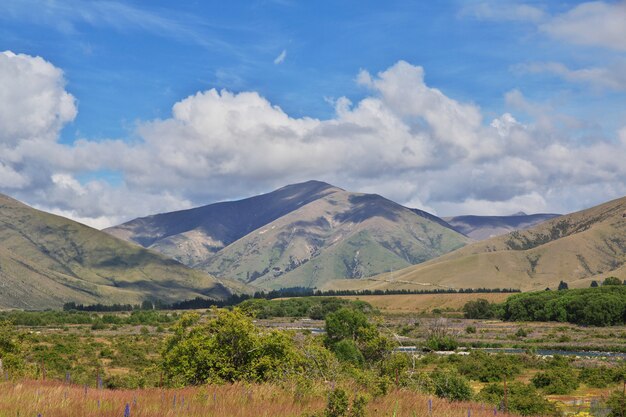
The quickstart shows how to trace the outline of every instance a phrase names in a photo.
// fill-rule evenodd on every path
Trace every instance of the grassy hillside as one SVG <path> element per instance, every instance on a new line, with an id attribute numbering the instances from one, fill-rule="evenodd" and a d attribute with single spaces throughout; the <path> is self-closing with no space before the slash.
<path id="1" fill-rule="evenodd" d="M 572 287 L 587 287 L 592 280 L 614 275 L 626 279 L 626 198 L 621 198 L 586 210 L 552 219 L 526 231 L 518 231 L 470 245 L 436 259 L 392 273 L 383 274 L 368 280 L 354 281 L 342 280 L 329 285 L 324 289 L 338 288 L 369 289 L 432 287 L 510 287 L 525 290 L 538 290 L 548 287 L 555 288 L 562 279 Z"/>
<path id="2" fill-rule="evenodd" d="M 64 302 L 73 301 L 84 303 L 137 303 L 149 297 L 169 301 L 191 298 L 198 296 L 221 297 L 228 295 L 233 287 L 242 290 L 242 285 L 219 280 L 204 273 L 192 270 L 171 259 L 125 242 L 97 230 L 61 217 L 36 210 L 8 197 L 0 195 L 0 308 L 20 308 L 37 309 L 61 306 Z"/>
<path id="3" fill-rule="evenodd" d="M 191 209 L 154 215 L 132 220 L 124 224 L 103 230 L 117 237 L 157 251 L 193 267 L 210 259 L 215 253 L 244 236 L 289 213 L 338 189 L 328 184 L 316 180 L 300 184 L 289 185 L 272 192 L 237 201 L 221 202 Z"/>
<path id="4" fill-rule="evenodd" d="M 216 276 L 224 276 L 265 288 L 276 288 L 298 286 L 315 287 L 335 278 L 362 278 L 390 270 L 396 270 L 431 259 L 469 243 L 470 239 L 455 231 L 441 219 L 421 211 L 408 209 L 380 196 L 352 193 L 319 181 L 309 181 L 304 183 L 290 185 L 269 193 L 238 201 L 219 203 L 184 211 L 156 215 L 134 220 L 105 231 L 114 235 L 147 247 Z"/>
<path id="5" fill-rule="evenodd" d="M 380 196 L 351 193 L 339 189 L 335 189 L 330 193 L 307 204 L 247 235 L 223 249 L 206 262 L 198 266 L 215 275 L 233 277 L 260 287 L 273 289 L 292 286 L 318 287 L 328 281 L 338 278 L 359 279 L 385 271 L 398 269 L 428 260 L 462 246 L 470 240 L 451 229 L 416 214 L 412 211 Z"/>

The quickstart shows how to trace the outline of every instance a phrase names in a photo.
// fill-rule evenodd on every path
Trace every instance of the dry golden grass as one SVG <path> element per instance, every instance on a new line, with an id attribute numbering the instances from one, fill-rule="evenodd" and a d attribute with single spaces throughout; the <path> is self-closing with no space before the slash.
<path id="1" fill-rule="evenodd" d="M 55 417 L 82 417 L 87 416 L 122 417 L 128 404 L 131 417 L 165 417 L 169 416 L 210 417 L 260 417 L 301 416 L 324 412 L 327 390 L 314 390 L 298 394 L 298 390 L 269 384 L 256 385 L 236 384 L 175 389 L 105 390 L 85 389 L 79 386 L 69 386 L 56 382 L 20 381 L 0 383 L 0 417 L 30 416 Z M 367 416 L 385 416 L 408 417 L 429 415 L 428 396 L 404 390 L 396 390 L 373 400 L 367 406 Z M 432 416 L 442 417 L 465 416 L 485 417 L 494 415 L 493 407 L 480 404 L 460 402 L 452 403 L 438 399 L 432 399 Z"/>
<path id="2" fill-rule="evenodd" d="M 384 312 L 393 313 L 409 313 L 430 312 L 434 309 L 446 309 L 461 310 L 464 305 L 469 301 L 481 298 L 486 299 L 491 302 L 498 303 L 502 302 L 512 294 L 508 293 L 462 293 L 452 294 L 422 294 L 378 295 L 342 296 L 341 298 L 364 301 Z"/>

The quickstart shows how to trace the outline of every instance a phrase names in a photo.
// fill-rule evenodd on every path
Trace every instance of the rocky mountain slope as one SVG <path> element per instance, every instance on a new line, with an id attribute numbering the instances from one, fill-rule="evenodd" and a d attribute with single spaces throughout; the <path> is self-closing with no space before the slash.
<path id="1" fill-rule="evenodd" d="M 525 231 L 518 231 L 472 244 L 433 260 L 392 273 L 383 274 L 360 282 L 344 280 L 332 283 L 332 288 L 373 289 L 398 288 L 435 288 L 442 287 L 465 288 L 490 287 L 510 287 L 525 290 L 541 290 L 547 287 L 555 288 L 562 279 L 572 287 L 588 287 L 591 280 L 599 280 L 612 275 L 626 279 L 626 196 L 586 210 L 554 218 Z"/>
<path id="2" fill-rule="evenodd" d="M 298 286 L 315 287 L 338 278 L 356 279 L 426 261 L 467 244 L 471 240 L 452 229 L 441 220 L 435 221 L 423 213 L 418 213 L 377 195 L 351 193 L 322 182 L 310 181 L 305 183 L 290 185 L 270 193 L 238 201 L 219 203 L 193 209 L 141 218 L 107 230 L 111 234 L 161 252 L 195 268 L 199 268 L 217 276 L 231 277 L 264 288 L 274 288 Z"/>
<path id="3" fill-rule="evenodd" d="M 199 296 L 221 298 L 244 288 L 241 284 L 224 280 L 219 280 L 205 273 L 188 268 L 176 261 L 159 254 L 128 243 L 97 230 L 62 217 L 36 210 L 6 196 L 0 194 L 0 308 L 20 308 L 31 309 L 56 308 L 69 301 L 81 303 L 139 303 L 145 299 L 160 299 L 168 302 L 192 298 Z"/>

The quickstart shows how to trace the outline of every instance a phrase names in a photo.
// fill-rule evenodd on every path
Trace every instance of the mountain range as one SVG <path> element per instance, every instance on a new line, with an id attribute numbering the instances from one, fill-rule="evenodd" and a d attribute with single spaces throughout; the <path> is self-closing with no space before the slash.
<path id="1" fill-rule="evenodd" d="M 470 243 L 470 239 L 455 230 L 443 220 L 422 211 L 409 209 L 378 195 L 353 193 L 317 180 L 290 185 L 269 193 L 237 201 L 213 204 L 193 209 L 155 215 L 133 220 L 105 231 L 115 236 L 138 244 L 176 259 L 191 267 L 219 276 L 234 278 L 242 282 L 269 289 L 298 286 L 317 287 L 338 278 L 358 279 L 391 270 L 396 270 L 434 258 Z"/>
<path id="2" fill-rule="evenodd" d="M 484 216 L 468 215 L 443 218 L 449 225 L 457 231 L 477 241 L 483 240 L 501 235 L 518 230 L 525 230 L 530 228 L 545 221 L 559 216 L 559 214 L 528 214 L 520 212 L 515 214 L 507 216 Z"/>
<path id="3" fill-rule="evenodd" d="M 626 197 L 579 212 L 562 216 L 550 214 L 499 216 L 460 216 L 443 219 L 423 211 L 405 207 L 376 194 L 353 193 L 317 180 L 283 187 L 272 192 L 236 201 L 222 202 L 186 210 L 143 217 L 100 231 L 62 217 L 40 211 L 0 194 L 0 308 L 56 308 L 69 301 L 88 304 L 137 303 L 147 299 L 158 299 L 168 302 L 198 297 L 222 298 L 231 294 L 266 289 L 301 287 L 328 289 L 388 289 L 506 287 L 533 290 L 555 287 L 561 279 L 573 286 L 588 286 L 590 281 L 611 275 L 626 278 Z M 503 235 L 477 240 L 508 231 Z"/>
<path id="4" fill-rule="evenodd" d="M 139 303 L 146 299 L 158 299 L 168 302 L 198 297 L 223 298 L 233 293 L 247 290 L 241 283 L 216 278 L 203 272 L 191 269 L 172 259 L 121 240 L 102 232 L 65 218 L 40 211 L 0 194 L 0 308 L 42 309 L 47 308 L 57 308 L 69 301 L 88 304 Z"/>
<path id="5" fill-rule="evenodd" d="M 377 276 L 357 282 L 347 280 L 335 281 L 325 288 L 340 289 L 383 289 L 448 288 L 509 287 L 525 290 L 541 290 L 547 287 L 556 288 L 562 279 L 571 287 L 589 287 L 591 280 L 601 280 L 610 275 L 626 279 L 626 196 L 579 212 L 554 218 L 526 230 L 513 232 L 469 245 L 433 260 L 398 271 Z"/>

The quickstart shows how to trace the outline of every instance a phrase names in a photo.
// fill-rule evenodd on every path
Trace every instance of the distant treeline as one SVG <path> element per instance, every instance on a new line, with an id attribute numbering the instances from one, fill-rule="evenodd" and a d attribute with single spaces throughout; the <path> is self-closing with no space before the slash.
<path id="1" fill-rule="evenodd" d="M 0 312 L 0 324 L 5 321 L 20 326 L 47 326 L 56 325 L 60 326 L 71 325 L 92 325 L 94 329 L 100 329 L 104 325 L 148 325 L 157 326 L 171 323 L 178 319 L 178 313 L 173 313 L 157 311 L 134 310 L 129 314 L 101 314 L 98 312 L 45 310 L 47 311 L 32 311 L 12 310 L 10 311 Z"/>
<path id="2" fill-rule="evenodd" d="M 595 287 L 584 289 L 566 289 L 555 291 L 546 291 L 523 293 L 509 297 L 505 302 L 498 304 L 490 304 L 487 300 L 481 299 L 468 302 L 464 307 L 465 317 L 470 318 L 498 318 L 509 321 L 547 321 L 566 322 L 583 325 L 605 326 L 626 324 L 626 285 L 603 285 L 599 287 Z"/>
<path id="3" fill-rule="evenodd" d="M 519 293 L 520 289 L 504 288 L 475 288 L 416 290 L 332 290 L 324 291 L 303 287 L 292 287 L 277 290 L 256 292 L 252 294 L 234 294 L 225 299 L 219 300 L 199 297 L 169 304 L 159 300 L 153 301 L 144 301 L 141 305 L 121 304 L 106 305 L 102 304 L 85 305 L 72 302 L 64 304 L 63 311 L 113 312 L 117 312 L 141 310 L 179 310 L 200 309 L 214 307 L 224 307 L 235 306 L 246 300 L 253 299 L 262 299 L 269 300 L 279 298 L 310 297 L 362 296 L 375 295 L 438 294 L 471 293 Z"/>

